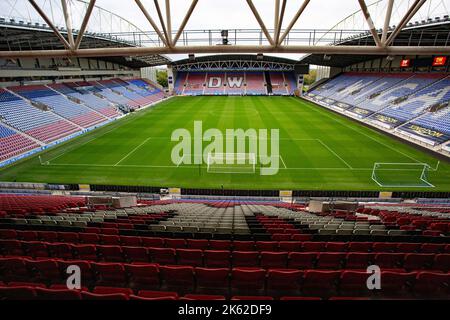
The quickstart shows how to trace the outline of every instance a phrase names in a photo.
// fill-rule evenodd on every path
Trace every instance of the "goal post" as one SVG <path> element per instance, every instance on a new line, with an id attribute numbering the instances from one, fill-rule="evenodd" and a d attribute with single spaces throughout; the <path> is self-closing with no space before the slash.
<path id="1" fill-rule="evenodd" d="M 429 182 L 429 171 L 437 171 L 437 167 L 433 168 L 429 165 L 425 163 L 375 163 L 372 172 L 372 179 L 381 187 L 401 187 L 405 188 L 434 187 L 434 185 Z"/>
<path id="2" fill-rule="evenodd" d="M 255 173 L 256 169 L 256 157 L 254 153 L 208 153 L 207 160 L 207 173 L 246 173 L 251 174 Z"/>

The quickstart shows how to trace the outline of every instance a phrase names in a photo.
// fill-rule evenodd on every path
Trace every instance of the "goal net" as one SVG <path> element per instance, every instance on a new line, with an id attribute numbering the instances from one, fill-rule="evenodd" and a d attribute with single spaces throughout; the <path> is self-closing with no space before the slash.
<path id="1" fill-rule="evenodd" d="M 254 153 L 209 153 L 207 159 L 207 172 L 210 173 L 255 173 L 256 165 L 256 158 Z"/>
<path id="2" fill-rule="evenodd" d="M 407 188 L 422 187 L 435 187 L 429 181 L 429 172 L 437 170 L 432 168 L 427 164 L 423 163 L 375 163 L 372 172 L 372 178 L 380 187 L 403 187 Z"/>

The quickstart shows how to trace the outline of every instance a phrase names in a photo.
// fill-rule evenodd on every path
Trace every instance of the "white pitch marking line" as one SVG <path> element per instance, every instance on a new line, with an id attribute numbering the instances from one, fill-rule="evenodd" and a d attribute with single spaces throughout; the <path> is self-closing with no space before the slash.
<path id="1" fill-rule="evenodd" d="M 284 161 L 282 156 L 280 155 L 279 154 L 280 159 L 282 162 L 284 166 L 284 169 L 287 169 L 287 167 Z"/>
<path id="2" fill-rule="evenodd" d="M 198 169 L 198 166 L 187 165 L 178 167 L 175 165 L 121 165 L 99 164 L 72 164 L 66 163 L 68 164 L 51 164 L 48 166 L 72 166 L 77 167 L 75 166 L 90 167 L 120 167 L 127 168 L 125 167 L 144 168 L 179 168 L 194 169 Z M 292 167 L 288 168 L 280 168 L 280 170 L 294 171 L 298 170 L 307 171 L 315 171 L 319 170 L 334 171 L 343 171 L 347 170 L 358 171 L 373 171 L 373 168 L 323 168 L 301 167 Z"/>
<path id="3" fill-rule="evenodd" d="M 332 153 L 346 165 L 349 169 L 353 169 L 354 168 L 350 165 L 341 157 L 327 145 L 321 140 L 319 139 L 316 140 L 320 143 Z"/>
<path id="4" fill-rule="evenodd" d="M 131 151 L 115 164 L 114 166 L 117 166 L 123 161 L 127 158 L 133 153 L 146 143 L 148 141 L 152 138 L 150 137 L 145 140 L 139 145 Z"/>

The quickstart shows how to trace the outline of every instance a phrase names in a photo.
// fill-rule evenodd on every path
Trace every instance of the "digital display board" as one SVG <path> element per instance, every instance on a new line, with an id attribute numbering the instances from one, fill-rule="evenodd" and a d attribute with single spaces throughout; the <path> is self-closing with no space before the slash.
<path id="1" fill-rule="evenodd" d="M 432 66 L 442 66 L 446 65 L 447 59 L 447 57 L 443 56 L 437 56 L 439 57 L 434 57 Z"/>
<path id="2" fill-rule="evenodd" d="M 403 59 L 402 61 L 401 59 L 400 66 L 401 67 L 403 68 L 410 67 L 411 61 L 410 59 Z"/>

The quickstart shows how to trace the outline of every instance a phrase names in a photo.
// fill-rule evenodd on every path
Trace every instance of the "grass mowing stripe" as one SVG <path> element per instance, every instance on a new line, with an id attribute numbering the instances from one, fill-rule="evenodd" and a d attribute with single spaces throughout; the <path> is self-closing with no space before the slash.
<path id="1" fill-rule="evenodd" d="M 372 140 L 404 156 L 416 162 L 421 163 L 420 161 L 406 154 L 401 151 L 397 150 L 390 146 L 374 138 L 359 130 L 354 127 L 350 126 L 334 117 L 332 117 L 328 114 L 329 112 L 326 113 L 321 111 L 327 111 L 323 109 L 318 109 L 323 107 L 321 107 L 313 109 L 324 114 L 329 118 L 338 123 L 352 130 L 362 134 Z M 378 132 L 370 128 L 367 128 L 377 133 L 379 133 Z M 309 103 L 305 103 L 305 106 L 306 104 L 309 108 Z"/>

